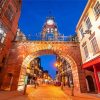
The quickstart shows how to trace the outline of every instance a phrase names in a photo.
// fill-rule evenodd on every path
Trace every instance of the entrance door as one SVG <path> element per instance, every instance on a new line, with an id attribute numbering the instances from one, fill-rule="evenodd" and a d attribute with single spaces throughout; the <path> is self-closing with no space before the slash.
<path id="1" fill-rule="evenodd" d="M 88 92 L 95 92 L 95 89 L 93 80 L 92 76 L 86 76 L 86 78 L 87 88 Z"/>
<path id="2" fill-rule="evenodd" d="M 7 79 L 8 83 L 7 90 L 11 90 L 12 83 L 13 79 L 13 77 L 12 73 L 8 73 Z"/>

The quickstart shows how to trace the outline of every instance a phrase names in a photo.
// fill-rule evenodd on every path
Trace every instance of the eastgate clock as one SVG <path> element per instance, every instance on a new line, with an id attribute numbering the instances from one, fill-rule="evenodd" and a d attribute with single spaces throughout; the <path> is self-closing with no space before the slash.
<path id="1" fill-rule="evenodd" d="M 51 19 L 47 20 L 47 22 L 48 25 L 53 25 L 54 23 L 55 22 Z"/>

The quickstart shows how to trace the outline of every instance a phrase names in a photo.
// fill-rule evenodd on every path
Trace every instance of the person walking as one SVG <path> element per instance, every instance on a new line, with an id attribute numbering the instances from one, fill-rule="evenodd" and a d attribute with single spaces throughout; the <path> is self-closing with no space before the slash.
<path id="1" fill-rule="evenodd" d="M 37 77 L 35 77 L 35 88 L 37 88 Z"/>
<path id="2" fill-rule="evenodd" d="M 37 77 L 33 77 L 34 83 L 34 88 L 38 87 L 37 86 Z"/>
<path id="3" fill-rule="evenodd" d="M 64 83 L 62 81 L 61 84 L 61 89 L 63 90 Z"/>

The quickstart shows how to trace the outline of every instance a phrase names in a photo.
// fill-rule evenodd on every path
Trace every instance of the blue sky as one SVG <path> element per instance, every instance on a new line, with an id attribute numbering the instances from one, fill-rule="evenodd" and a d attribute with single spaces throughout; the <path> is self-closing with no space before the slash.
<path id="1" fill-rule="evenodd" d="M 45 21 L 46 21 L 46 17 L 50 16 L 54 16 L 56 22 L 58 27 L 59 32 L 63 34 L 68 36 L 69 35 L 73 35 L 75 33 L 75 29 L 79 19 L 83 11 L 85 6 L 86 6 L 87 0 L 22 0 L 22 4 L 21 15 L 19 21 L 19 27 L 23 33 L 24 33 L 27 37 L 29 33 L 31 37 L 30 38 L 32 41 L 32 35 L 37 34 L 35 33 L 40 33 L 42 29 L 42 27 Z M 50 62 L 48 61 L 49 57 L 46 57 L 47 58 L 46 62 Z M 51 58 L 55 60 L 54 56 L 50 56 L 53 57 Z M 43 59 L 45 59 L 45 58 L 45 55 L 44 57 L 40 57 Z M 49 69 L 50 71 L 55 69 L 50 68 L 52 69 Z M 51 14 L 49 13 L 50 11 L 51 13 Z M 47 67 L 48 69 L 48 66 Z M 52 74 L 53 76 L 53 73 Z"/>
<path id="2" fill-rule="evenodd" d="M 54 55 L 42 55 L 44 56 L 40 56 L 41 60 L 41 64 L 44 70 L 48 70 L 49 74 L 53 77 L 51 78 L 55 78 L 56 72 L 56 66 L 54 66 L 54 64 L 56 61 L 56 56 Z"/>

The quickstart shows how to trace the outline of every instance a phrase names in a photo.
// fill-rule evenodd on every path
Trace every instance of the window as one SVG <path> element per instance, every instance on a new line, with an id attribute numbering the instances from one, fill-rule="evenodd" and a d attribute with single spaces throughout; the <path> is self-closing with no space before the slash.
<path id="1" fill-rule="evenodd" d="M 0 0 L 0 11 L 4 5 L 5 4 L 7 0 Z"/>
<path id="2" fill-rule="evenodd" d="M 6 35 L 5 30 L 1 25 L 0 28 L 0 43 L 3 43 L 5 39 Z"/>
<path id="3" fill-rule="evenodd" d="M 82 38 L 84 37 L 83 28 L 80 28 L 79 30 L 81 34 Z"/>
<path id="4" fill-rule="evenodd" d="M 93 51 L 94 54 L 98 52 L 99 50 L 97 42 L 95 36 L 91 41 L 91 43 Z"/>
<path id="5" fill-rule="evenodd" d="M 85 57 L 87 58 L 89 56 L 87 46 L 85 44 L 84 49 Z"/>
<path id="6" fill-rule="evenodd" d="M 0 0 L 0 7 L 2 7 L 3 1 L 5 0 Z"/>
<path id="7" fill-rule="evenodd" d="M 94 12 L 97 17 L 100 13 L 100 4 L 98 0 L 96 4 L 94 7 Z"/>
<path id="8" fill-rule="evenodd" d="M 3 43 L 5 39 L 6 35 L 6 34 L 2 28 L 0 28 L 0 42 Z"/>
<path id="9" fill-rule="evenodd" d="M 86 21 L 86 25 L 89 30 L 92 26 L 91 22 L 89 17 L 87 17 Z"/>
<path id="10" fill-rule="evenodd" d="M 6 9 L 5 16 L 11 21 L 12 21 L 14 14 L 13 9 L 11 5 L 9 5 L 7 11 Z"/>

